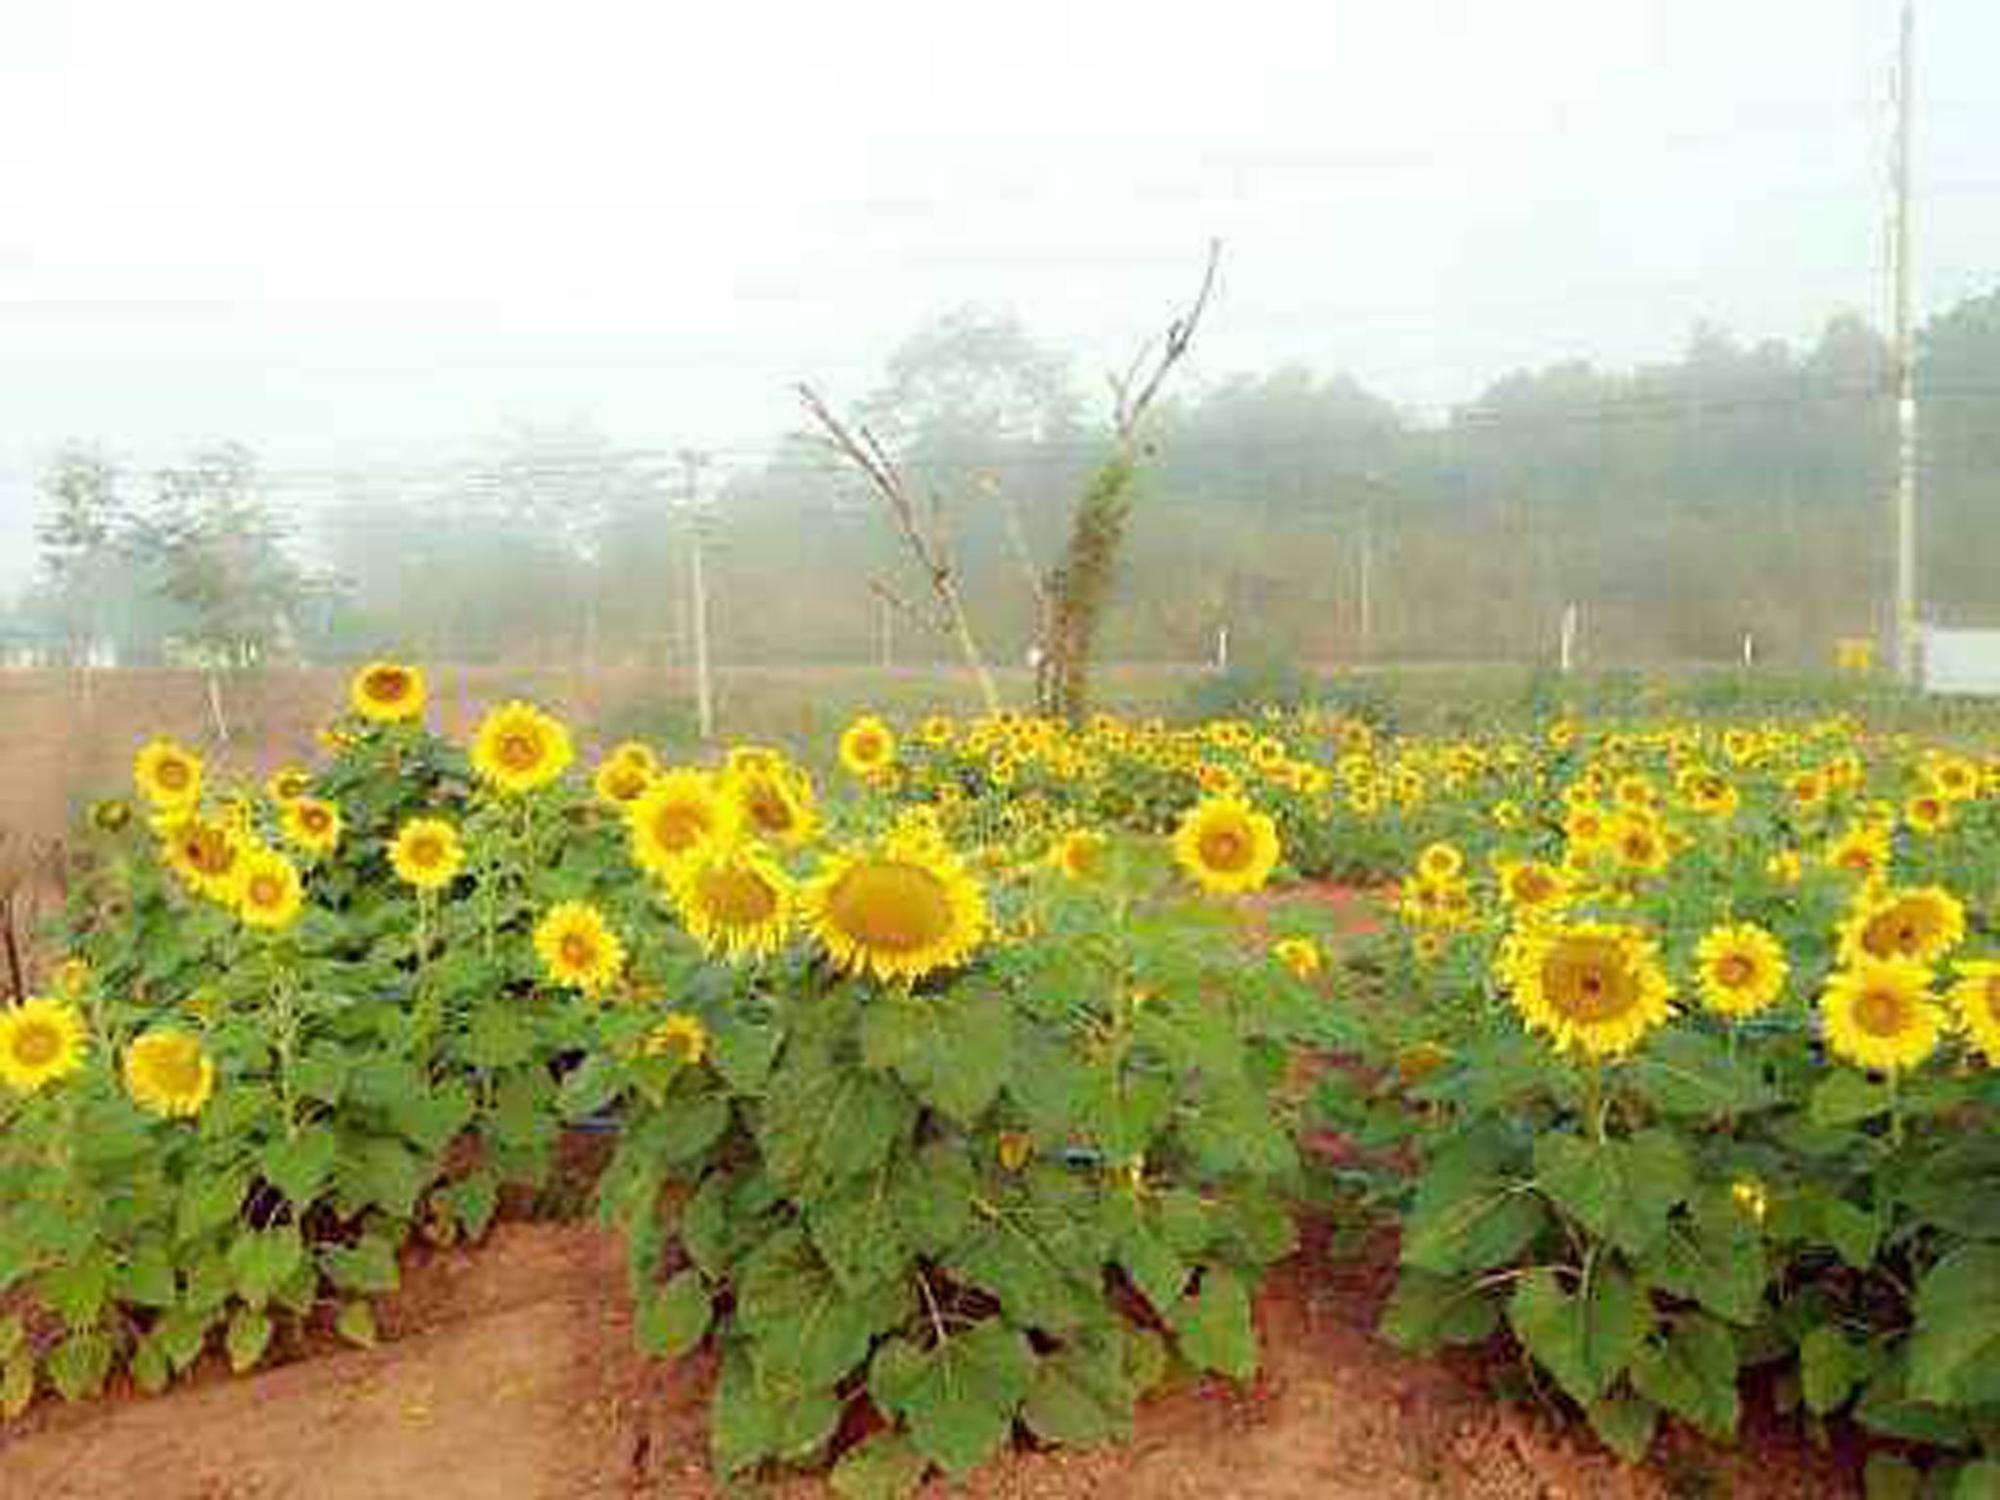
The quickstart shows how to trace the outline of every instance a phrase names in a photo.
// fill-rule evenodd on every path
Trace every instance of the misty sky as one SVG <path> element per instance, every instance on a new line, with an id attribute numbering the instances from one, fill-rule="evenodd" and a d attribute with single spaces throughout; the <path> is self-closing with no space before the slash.
<path id="1" fill-rule="evenodd" d="M 1747 336 L 1807 337 L 1841 307 L 1880 317 L 1895 0 L 1326 0 L 1299 4 L 860 0 L 851 5 L 361 0 L 313 6 L 269 0 L 0 0 L 0 588 L 25 573 L 34 471 L 63 436 L 94 436 L 141 465 L 219 435 L 250 441 L 276 470 L 454 456 L 506 419 L 586 419 L 627 443 L 757 448 L 796 423 L 786 383 L 811 375 L 840 400 L 861 394 L 891 347 L 929 316 L 967 302 L 1013 310 L 1088 375 L 1124 357 L 1190 289 L 1208 235 L 1226 241 L 1225 279 L 1192 374 L 1196 381 L 1293 360 L 1352 373 L 1385 396 L 1423 409 L 1466 398 L 1506 369 L 1575 355 L 1620 364 L 1673 354 L 1702 317 Z M 1919 309 L 1935 309 L 2000 281 L 2000 7 L 1991 0 L 1921 0 Z"/>

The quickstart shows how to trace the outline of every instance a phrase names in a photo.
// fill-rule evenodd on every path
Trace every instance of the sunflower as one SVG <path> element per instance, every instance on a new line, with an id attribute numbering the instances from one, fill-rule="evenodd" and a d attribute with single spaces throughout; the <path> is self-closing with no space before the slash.
<path id="1" fill-rule="evenodd" d="M 321 855 L 331 854 L 338 845 L 342 829 L 342 820 L 338 807 L 329 802 L 301 795 L 281 805 L 280 820 L 285 836 L 305 852 Z"/>
<path id="2" fill-rule="evenodd" d="M 1878 825 L 1855 823 L 1828 844 L 1824 854 L 1824 861 L 1828 866 L 1859 875 L 1865 880 L 1876 880 L 1886 871 L 1890 856 L 1890 837 L 1888 831 Z"/>
<path id="3" fill-rule="evenodd" d="M 265 791 L 272 801 L 281 805 L 308 794 L 311 788 L 311 774 L 305 767 L 290 765 L 273 772 L 265 783 Z"/>
<path id="4" fill-rule="evenodd" d="M 1965 938 L 1966 925 L 1963 905 L 1948 891 L 1937 886 L 1894 889 L 1859 901 L 1840 931 L 1840 956 L 1845 963 L 1863 956 L 1879 959 L 1903 958 L 1922 964 L 1934 963 Z"/>
<path id="5" fill-rule="evenodd" d="M 1262 888 L 1276 864 L 1281 850 L 1274 821 L 1239 797 L 1209 797 L 1185 811 L 1172 837 L 1173 857 L 1204 891 L 1221 894 L 1247 893 Z"/>
<path id="6" fill-rule="evenodd" d="M 957 857 L 942 842 L 891 839 L 876 849 L 855 848 L 828 856 L 801 893 L 801 917 L 838 968 L 888 981 L 914 982 L 935 971 L 964 962 L 987 935 L 989 918 L 983 890 Z"/>
<path id="7" fill-rule="evenodd" d="M 593 789 L 600 802 L 613 809 L 625 809 L 640 798 L 650 786 L 658 770 L 657 762 L 645 746 L 620 746 L 600 762 L 593 776 Z M 643 756 L 623 753 L 628 749 L 643 751 Z"/>
<path id="8" fill-rule="evenodd" d="M 1956 966 L 1958 981 L 1949 992 L 1962 1025 L 1970 1040 L 1992 1065 L 2000 1066 L 2000 959 L 1961 960 Z"/>
<path id="9" fill-rule="evenodd" d="M 1903 820 L 1912 831 L 1924 835 L 1932 835 L 1948 829 L 1953 822 L 1952 803 L 1937 792 L 1927 791 L 1911 797 L 1904 805 Z"/>
<path id="10" fill-rule="evenodd" d="M 518 795 L 542 788 L 559 779 L 575 758 L 570 734 L 561 722 L 529 704 L 517 700 L 505 703 L 485 716 L 475 735 L 472 755 L 473 767 L 484 780 L 503 793 Z"/>
<path id="11" fill-rule="evenodd" d="M 746 831 L 780 849 L 794 849 L 809 843 L 816 836 L 819 820 L 812 782 L 806 773 L 773 755 L 772 762 L 739 761 L 733 751 L 731 761 L 723 774 L 723 788 L 736 807 Z"/>
<path id="12" fill-rule="evenodd" d="M 112 835 L 122 831 L 131 823 L 132 811 L 130 804 L 121 799 L 103 799 L 91 804 L 88 815 L 91 825 L 100 831 Z"/>
<path id="13" fill-rule="evenodd" d="M 456 829 L 442 819 L 419 817 L 404 823 L 391 844 L 390 861 L 397 877 L 419 891 L 434 892 L 450 884 L 465 863 L 465 851 Z"/>
<path id="14" fill-rule="evenodd" d="M 280 930 L 295 921 L 303 907 L 303 884 L 297 868 L 282 855 L 267 849 L 253 849 L 240 862 L 234 885 L 233 904 L 240 918 L 246 925 L 267 930 Z"/>
<path id="15" fill-rule="evenodd" d="M 45 998 L 30 998 L 18 1005 L 0 1010 L 0 1082 L 18 1094 L 31 1094 L 47 1084 L 77 1072 L 83 1065 L 87 1034 L 81 1013 L 72 1004 Z"/>
<path id="16" fill-rule="evenodd" d="M 81 996 L 90 984 L 93 972 L 89 959 L 80 955 L 70 955 L 56 964 L 49 974 L 50 982 L 56 993 L 67 999 L 73 1000 Z"/>
<path id="17" fill-rule="evenodd" d="M 678 864 L 670 884 L 677 909 L 690 933 L 711 954 L 722 953 L 734 961 L 769 955 L 783 945 L 791 930 L 795 904 L 794 884 L 784 870 L 754 841 L 734 839 L 723 841 L 703 840 Z"/>
<path id="18" fill-rule="evenodd" d="M 1543 861 L 1507 859 L 1498 863 L 1499 886 L 1504 900 L 1517 911 L 1530 912 L 1553 909 L 1565 903 L 1571 894 L 1571 879 L 1564 871 Z"/>
<path id="19" fill-rule="evenodd" d="M 232 901 L 247 845 L 243 839 L 222 824 L 196 816 L 180 820 L 163 839 L 162 854 L 167 864 L 197 893 L 224 904 Z"/>
<path id="20" fill-rule="evenodd" d="M 624 968 L 625 948 L 596 907 L 581 901 L 564 901 L 549 909 L 534 929 L 533 944 L 551 981 L 594 995 L 615 983 Z"/>
<path id="21" fill-rule="evenodd" d="M 1608 830 L 1607 843 L 1623 866 L 1632 871 L 1655 874 L 1666 870 L 1671 857 L 1669 842 L 1656 819 L 1648 813 L 1622 813 L 1613 819 Z"/>
<path id="22" fill-rule="evenodd" d="M 1780 850 L 1771 854 L 1766 861 L 1765 872 L 1769 878 L 1783 885 L 1797 885 L 1803 877 L 1804 863 L 1803 857 L 1795 850 Z"/>
<path id="23" fill-rule="evenodd" d="M 354 711 L 374 723 L 395 723 L 415 718 L 422 713 L 426 700 L 426 686 L 423 671 L 418 667 L 387 661 L 376 661 L 364 665 L 351 680 L 349 697 Z"/>
<path id="24" fill-rule="evenodd" d="M 1943 1021 L 1941 1009 L 1929 993 L 1932 972 L 1922 964 L 1903 958 L 1880 959 L 1862 956 L 1829 977 L 1820 1003 L 1827 1045 L 1838 1056 L 1858 1066 L 1883 1071 L 1904 1070 L 1921 1064 L 1938 1045 Z"/>
<path id="25" fill-rule="evenodd" d="M 167 810 L 191 808 L 199 801 L 202 787 L 203 767 L 200 758 L 170 738 L 158 736 L 141 747 L 134 759 L 134 780 L 138 790 L 156 809 Z"/>
<path id="26" fill-rule="evenodd" d="M 1704 935 L 1695 949 L 1701 1001 L 1708 1009 L 1725 1015 L 1746 1016 L 1768 1007 L 1781 994 L 1790 969 L 1783 948 L 1775 936 L 1759 925 L 1742 923 L 1714 928 Z"/>
<path id="27" fill-rule="evenodd" d="M 215 1067 L 197 1037 L 175 1029 L 158 1029 L 139 1037 L 126 1048 L 123 1071 L 126 1088 L 134 1102 L 146 1111 L 170 1118 L 191 1117 L 198 1113 L 214 1091 Z"/>
<path id="28" fill-rule="evenodd" d="M 852 722 L 841 735 L 838 744 L 838 754 L 842 765 L 852 775 L 866 779 L 878 776 L 894 765 L 897 755 L 897 744 L 894 734 L 881 719 L 873 715 L 863 715 Z"/>
<path id="29" fill-rule="evenodd" d="M 1425 847 L 1419 854 L 1416 861 L 1416 869 L 1420 877 L 1434 881 L 1446 881 L 1457 877 L 1464 871 L 1465 861 L 1463 853 L 1453 844 L 1446 842 L 1434 842 Z"/>
<path id="30" fill-rule="evenodd" d="M 686 1012 L 673 1012 L 648 1032 L 642 1044 L 642 1051 L 646 1056 L 667 1058 L 683 1066 L 692 1066 L 700 1063 L 708 1052 L 709 1034 L 699 1018 Z"/>
<path id="31" fill-rule="evenodd" d="M 1670 1010 L 1671 985 L 1660 965 L 1654 942 L 1637 927 L 1612 923 L 1582 922 L 1516 932 L 1507 952 L 1505 970 L 1514 1003 L 1529 1028 L 1547 1033 L 1558 1051 L 1578 1050 L 1592 1057 L 1617 1056 L 1630 1050 L 1651 1030 L 1667 1021 Z"/>
<path id="32" fill-rule="evenodd" d="M 1066 831 L 1051 845 L 1047 861 L 1072 881 L 1085 881 L 1100 873 L 1104 854 L 1110 843 L 1103 833 L 1090 829 L 1077 828 Z"/>
<path id="33" fill-rule="evenodd" d="M 1272 956 L 1300 980 L 1306 980 L 1319 973 L 1324 966 L 1324 956 L 1318 945 L 1310 937 L 1294 936 L 1281 939 L 1272 945 Z"/>
<path id="34" fill-rule="evenodd" d="M 658 876 L 671 878 L 677 865 L 705 841 L 730 839 L 740 827 L 737 805 L 726 796 L 714 776 L 706 771 L 682 768 L 661 773 L 643 795 L 627 809 L 627 819 L 633 858 L 641 867 Z"/>

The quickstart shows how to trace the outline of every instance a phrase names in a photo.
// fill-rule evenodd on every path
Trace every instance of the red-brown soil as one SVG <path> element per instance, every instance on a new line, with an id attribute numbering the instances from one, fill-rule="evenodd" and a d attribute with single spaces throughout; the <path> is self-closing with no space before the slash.
<path id="1" fill-rule="evenodd" d="M 384 1304 L 380 1347 L 326 1352 L 239 1380 L 211 1370 L 190 1387 L 158 1399 L 118 1395 L 77 1408 L 43 1403 L 0 1435 L 0 1495 L 48 1500 L 372 1500 L 408 1496 L 431 1500 L 581 1500 L 585 1497 L 692 1497 L 724 1494 L 706 1471 L 703 1410 L 713 1369 L 707 1358 L 661 1367 L 634 1354 L 619 1248 L 607 1234 L 579 1225 L 505 1224 L 480 1248 L 438 1253 L 409 1268 L 405 1289 Z M 1460 1496 L 1476 1500 L 1635 1500 L 1680 1494 L 1834 1498 L 1856 1493 L 1849 1470 L 1780 1432 L 1750 1432 L 1733 1453 L 1676 1432 L 1645 1469 L 1622 1466 L 1590 1441 L 1486 1396 L 1474 1360 L 1439 1363 L 1399 1355 L 1369 1332 L 1388 1281 L 1382 1257 L 1338 1265 L 1311 1251 L 1278 1270 L 1259 1303 L 1265 1372 L 1246 1388 L 1208 1380 L 1160 1395 L 1145 1405 L 1129 1446 L 1088 1452 L 1019 1452 L 976 1473 L 956 1492 L 937 1482 L 931 1492 L 996 1497 L 1322 1497 L 1343 1500 Z M 824 1494 L 822 1480 L 792 1478 L 775 1486 L 784 1495 Z"/>

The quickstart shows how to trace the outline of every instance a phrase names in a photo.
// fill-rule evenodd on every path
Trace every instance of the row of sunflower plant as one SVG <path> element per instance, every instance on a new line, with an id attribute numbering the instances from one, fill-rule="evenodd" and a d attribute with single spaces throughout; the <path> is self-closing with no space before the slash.
<path id="1" fill-rule="evenodd" d="M 99 1391 L 116 1372 L 158 1391 L 214 1352 L 242 1371 L 324 1326 L 366 1344 L 411 1241 L 480 1237 L 508 1192 L 548 1183 L 566 1126 L 616 1122 L 600 1208 L 626 1239 L 639 1340 L 664 1357 L 711 1343 L 720 1356 L 711 1432 L 717 1469 L 830 1462 L 843 1488 L 882 1494 L 982 1462 L 1022 1429 L 1047 1442 L 1097 1442 L 1125 1431 L 1138 1396 L 1175 1367 L 1248 1375 L 1257 1358 L 1249 1302 L 1261 1270 L 1293 1245 L 1292 1054 L 1322 1017 L 1317 946 L 1295 932 L 1270 960 L 1245 968 L 1235 913 L 1210 898 L 1259 888 L 1280 859 L 1278 828 L 1241 798 L 1219 794 L 1184 808 L 1171 841 L 1051 825 L 1037 842 L 969 835 L 947 798 L 909 805 L 890 728 L 865 718 L 842 737 L 854 793 L 822 802 L 806 772 L 779 751 L 740 745 L 720 765 L 667 767 L 642 744 L 616 746 L 584 778 L 566 725 L 523 702 L 493 709 L 463 749 L 427 731 L 422 670 L 384 661 L 359 672 L 320 767 L 282 769 L 262 787 L 227 786 L 186 746 L 155 739 L 136 757 L 136 801 L 101 804 L 44 994 L 0 1014 L 0 1405 L 17 1413 L 44 1384 L 73 1399 Z"/>
<path id="2" fill-rule="evenodd" d="M 1990 1495 L 2000 1475 L 2000 762 L 1866 734 L 1838 720 L 1809 726 L 1583 733 L 1563 724 L 1525 752 L 1526 772 L 1499 803 L 1472 797 L 1482 816 L 1470 837 L 1411 851 L 1392 927 L 1356 963 L 1374 1000 L 1352 1005 L 1354 1064 L 1321 1082 L 1318 1117 L 1379 1153 L 1354 1184 L 1399 1217 L 1402 1271 L 1383 1330 L 1419 1351 L 1512 1335 L 1536 1384 L 1575 1403 L 1614 1449 L 1642 1454 L 1665 1414 L 1721 1438 L 1734 1434 L 1753 1377 L 1813 1423 L 1848 1415 L 1878 1437 L 1937 1450 L 1936 1494 Z"/>

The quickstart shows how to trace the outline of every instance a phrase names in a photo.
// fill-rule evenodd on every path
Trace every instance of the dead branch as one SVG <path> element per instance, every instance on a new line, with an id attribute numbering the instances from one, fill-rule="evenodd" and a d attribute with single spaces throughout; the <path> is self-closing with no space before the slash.
<path id="1" fill-rule="evenodd" d="M 1114 397 L 1114 426 L 1121 445 L 1129 447 L 1135 442 L 1138 430 L 1171 370 L 1185 357 L 1213 293 L 1219 269 L 1222 242 L 1212 239 L 1198 292 L 1186 312 L 1169 323 L 1155 360 L 1152 341 L 1142 347 L 1124 374 L 1110 376 Z"/>

